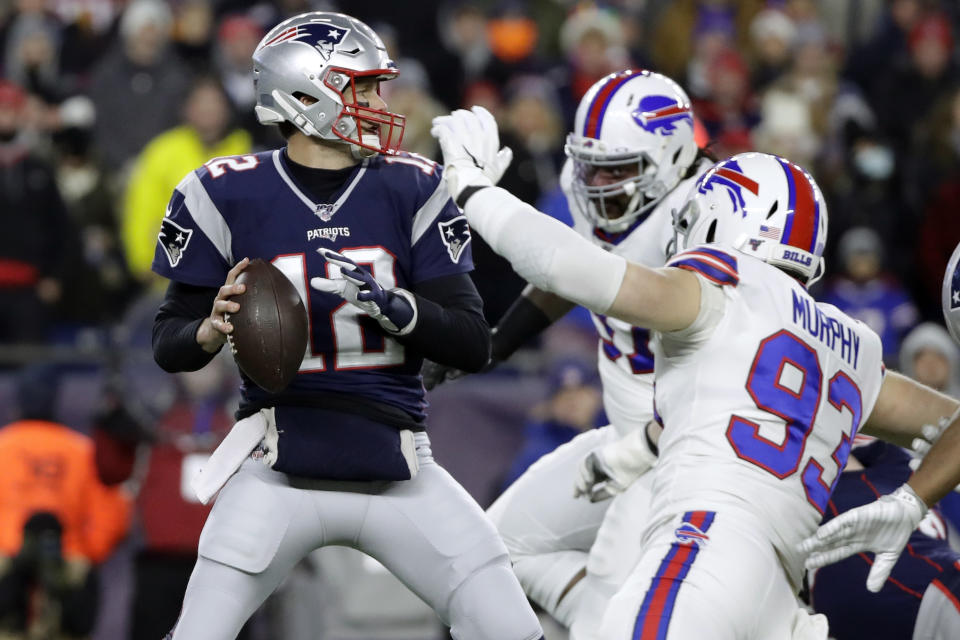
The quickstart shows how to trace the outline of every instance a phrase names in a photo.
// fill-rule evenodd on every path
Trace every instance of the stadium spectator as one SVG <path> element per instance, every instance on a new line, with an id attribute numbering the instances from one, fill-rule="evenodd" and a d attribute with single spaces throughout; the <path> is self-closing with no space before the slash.
<path id="1" fill-rule="evenodd" d="M 422 58 L 430 77 L 435 96 L 449 109 L 460 107 L 465 101 L 465 93 L 467 86 L 487 76 L 488 69 L 493 63 L 493 57 L 487 38 L 487 17 L 481 8 L 473 4 L 459 0 L 452 0 L 441 4 L 437 13 L 437 30 L 439 37 L 437 44 L 437 54 Z"/>
<path id="2" fill-rule="evenodd" d="M 213 64 L 220 81 L 230 100 L 234 113 L 238 115 L 238 123 L 252 135 L 257 148 L 268 148 L 274 145 L 273 131 L 258 125 L 254 112 L 256 98 L 250 61 L 252 54 L 263 35 L 264 31 L 256 21 L 244 14 L 233 14 L 225 17 L 218 27 L 216 40 L 213 52 Z"/>
<path id="3" fill-rule="evenodd" d="M 28 143 L 30 132 L 24 127 L 28 98 L 20 88 L 0 79 L 0 223 L 5 231 L 0 236 L 0 319 L 0 343 L 21 342 L 39 342 L 45 338 L 54 310 L 53 306 L 60 300 L 71 254 L 70 239 L 75 237 L 73 226 L 57 189 L 52 167 L 33 153 Z"/>
<path id="4" fill-rule="evenodd" d="M 727 29 L 735 48 L 745 52 L 749 26 L 753 18 L 767 4 L 762 0 L 679 0 L 661 4 L 666 5 L 656 19 L 656 26 L 652 31 L 654 35 L 650 51 L 656 71 L 678 79 L 685 78 L 689 63 L 694 57 L 694 49 L 708 49 L 716 53 L 725 47 L 717 47 L 712 43 L 704 43 L 697 37 L 710 32 L 717 35 L 720 28 Z M 687 83 L 680 84 L 692 89 Z"/>
<path id="5" fill-rule="evenodd" d="M 749 84 L 749 71 L 743 58 L 736 50 L 729 49 L 715 55 L 706 74 L 710 86 L 708 98 L 693 100 L 694 110 L 715 145 L 712 150 L 719 159 L 753 148 L 752 129 L 759 123 L 760 115 L 756 99 Z"/>
<path id="6" fill-rule="evenodd" d="M 602 400 L 595 366 L 575 358 L 564 358 L 551 365 L 547 378 L 547 394 L 543 402 L 534 409 L 530 419 L 524 427 L 524 440 L 503 480 L 502 490 L 504 490 L 525 472 L 529 466 L 545 455 L 579 434 L 597 426 L 602 404 Z"/>
<path id="7" fill-rule="evenodd" d="M 754 89 L 759 91 L 764 89 L 788 69 L 794 44 L 796 39 L 796 27 L 793 22 L 784 12 L 774 9 L 766 9 L 756 15 L 750 26 L 751 45 L 753 62 L 751 77 L 751 83 Z"/>
<path id="8" fill-rule="evenodd" d="M 923 121 L 940 98 L 946 95 L 958 79 L 957 69 L 951 58 L 954 44 L 953 29 L 944 15 L 932 14 L 923 18 L 910 29 L 908 41 L 909 47 L 909 58 L 893 64 L 890 70 L 878 75 L 877 85 L 871 96 L 881 129 L 895 141 L 895 149 L 898 155 L 907 151 L 912 130 L 916 124 Z"/>
<path id="9" fill-rule="evenodd" d="M 120 41 L 97 64 L 90 81 L 89 94 L 97 108 L 98 117 L 94 132 L 94 141 L 99 155 L 109 170 L 118 171 L 139 152 L 150 139 L 176 123 L 179 104 L 189 85 L 189 71 L 169 49 L 172 24 L 172 15 L 167 4 L 159 0 L 133 0 L 124 11 L 119 24 Z"/>
<path id="10" fill-rule="evenodd" d="M 884 251 L 879 235 L 870 228 L 858 227 L 844 233 L 839 242 L 839 255 L 844 275 L 834 276 L 818 299 L 836 306 L 845 313 L 865 323 L 880 336 L 883 344 L 884 361 L 892 366 L 897 360 L 901 341 L 905 333 L 914 326 L 917 320 L 917 310 L 909 294 L 896 277 L 883 271 Z"/>
<path id="11" fill-rule="evenodd" d="M 192 169 L 215 157 L 250 153 L 252 142 L 249 133 L 241 129 L 232 128 L 232 115 L 227 97 L 219 83 L 212 76 L 202 76 L 195 79 L 189 91 L 182 112 L 183 123 L 161 134 L 149 142 L 137 159 L 125 195 L 122 219 L 122 235 L 127 264 L 133 276 L 144 282 L 151 282 L 150 265 L 154 255 L 156 239 L 168 200 L 175 187 Z"/>
<path id="12" fill-rule="evenodd" d="M 202 370 L 176 374 L 177 397 L 151 431 L 152 441 L 144 443 L 148 451 L 137 497 L 138 520 L 142 541 L 134 560 L 134 591 L 131 608 L 130 639 L 161 638 L 173 627 L 179 614 L 185 588 L 196 560 L 200 533 L 211 507 L 200 504 L 190 488 L 190 481 L 234 423 L 229 407 L 237 381 L 230 359 L 222 355 Z M 134 467 L 135 449 L 122 446 L 143 437 L 144 432 L 138 423 L 125 414 L 125 429 L 115 422 L 108 428 L 115 442 L 99 437 L 97 442 L 106 452 L 126 450 L 128 456 L 104 455 L 97 458 L 104 463 L 97 471 L 114 483 L 125 481 Z M 114 418 L 124 414 L 112 412 Z"/>
<path id="13" fill-rule="evenodd" d="M 91 101 L 84 96 L 73 96 L 58 106 L 58 127 L 52 134 L 56 182 L 69 216 L 77 228 L 78 236 L 73 241 L 82 257 L 82 263 L 73 266 L 74 276 L 71 285 L 65 288 L 60 306 L 72 321 L 93 326 L 117 321 L 134 293 L 135 286 L 127 268 L 120 240 L 116 200 L 109 184 L 110 175 L 94 155 L 92 148 L 92 131 L 96 115 Z"/>
<path id="14" fill-rule="evenodd" d="M 902 373 L 939 391 L 955 397 L 960 396 L 960 355 L 956 345 L 947 331 L 942 325 L 930 322 L 921 324 L 908 333 L 904 339 L 900 350 L 899 362 Z"/>
<path id="15" fill-rule="evenodd" d="M 215 28 L 212 3 L 202 0 L 187 0 L 173 4 L 173 17 L 172 40 L 174 49 L 182 60 L 194 71 L 209 71 L 213 63 L 212 58 Z"/>
<path id="16" fill-rule="evenodd" d="M 0 630 L 30 638 L 78 638 L 88 635 L 96 621 L 98 606 L 96 565 L 104 560 L 129 529 L 130 500 L 122 488 L 106 488 L 97 477 L 91 439 L 52 420 L 57 390 L 57 371 L 50 366 L 40 365 L 26 368 L 20 373 L 18 395 L 21 419 L 0 428 L 0 464 L 5 471 L 0 476 Z"/>
<path id="17" fill-rule="evenodd" d="M 7 25 L 3 48 L 4 74 L 7 79 L 23 87 L 30 93 L 39 95 L 48 101 L 54 100 L 61 90 L 58 80 L 58 65 L 60 38 L 60 26 L 56 18 L 45 11 L 44 3 L 33 0 L 20 0 L 17 4 L 17 12 Z"/>
<path id="18" fill-rule="evenodd" d="M 563 111 L 566 121 L 572 122 L 577 105 L 581 98 L 594 83 L 608 74 L 630 66 L 623 33 L 616 13 L 611 10 L 589 5 L 584 5 L 573 11 L 561 27 L 560 44 L 565 61 L 563 86 L 560 93 Z"/>

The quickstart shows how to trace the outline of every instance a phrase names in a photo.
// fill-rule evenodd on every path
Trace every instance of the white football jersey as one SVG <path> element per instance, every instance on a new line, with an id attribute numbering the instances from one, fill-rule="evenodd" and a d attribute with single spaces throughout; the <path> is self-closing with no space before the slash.
<path id="1" fill-rule="evenodd" d="M 679 512 L 700 510 L 740 513 L 770 538 L 795 586 L 800 584 L 804 562 L 795 545 L 816 530 L 839 472 L 847 460 L 853 438 L 874 407 L 884 377 L 880 337 L 860 321 L 852 319 L 833 306 L 816 302 L 801 284 L 778 269 L 738 251 L 706 245 L 675 255 L 667 265 L 687 269 L 701 275 L 704 294 L 700 315 L 690 328 L 677 332 L 656 334 L 652 346 L 656 356 L 656 407 L 665 427 L 659 443 L 660 462 L 653 490 L 653 523 Z"/>
<path id="2" fill-rule="evenodd" d="M 600 338 L 598 345 L 598 369 L 602 380 L 604 406 L 608 419 L 621 436 L 635 429 L 644 427 L 653 416 L 653 355 L 649 348 L 650 333 L 647 329 L 636 327 L 617 319 L 590 313 Z M 706 157 L 698 162 L 692 176 L 682 181 L 653 208 L 622 233 L 609 234 L 595 227 L 578 208 L 570 187 L 574 164 L 568 159 L 561 176 L 561 184 L 573 218 L 575 231 L 602 248 L 629 260 L 652 268 L 663 267 L 668 257 L 668 248 L 673 239 L 672 211 L 680 208 L 697 179 L 713 165 Z"/>

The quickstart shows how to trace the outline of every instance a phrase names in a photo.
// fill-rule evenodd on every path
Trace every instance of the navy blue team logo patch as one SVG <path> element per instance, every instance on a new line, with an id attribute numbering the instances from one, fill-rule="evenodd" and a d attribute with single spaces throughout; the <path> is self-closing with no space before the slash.
<path id="1" fill-rule="evenodd" d="M 166 254 L 171 267 L 176 267 L 180 261 L 186 249 L 193 232 L 193 230 L 182 228 L 170 219 L 165 217 L 162 221 L 158 239 L 161 246 L 164 250 Z"/>
<path id="2" fill-rule="evenodd" d="M 464 249 L 471 239 L 469 227 L 465 216 L 459 216 L 447 221 L 437 223 L 440 231 L 441 238 L 453 262 L 458 263 Z"/>
<path id="3" fill-rule="evenodd" d="M 689 105 L 680 104 L 675 98 L 662 95 L 651 95 L 641 99 L 637 109 L 631 113 L 635 122 L 645 130 L 651 133 L 661 133 L 665 135 L 671 135 L 676 129 L 677 124 L 682 121 L 686 121 L 693 128 L 693 119 Z"/>
<path id="4" fill-rule="evenodd" d="M 710 540 L 709 536 L 694 525 L 688 522 L 685 522 L 675 530 L 675 536 L 677 541 L 681 544 L 700 546 Z"/>
<path id="5" fill-rule="evenodd" d="M 290 41 L 298 41 L 316 48 L 325 60 L 329 60 L 335 49 L 350 31 L 350 29 L 337 27 L 325 22 L 312 22 L 305 24 L 291 27 L 283 31 L 262 46 L 271 46 Z"/>

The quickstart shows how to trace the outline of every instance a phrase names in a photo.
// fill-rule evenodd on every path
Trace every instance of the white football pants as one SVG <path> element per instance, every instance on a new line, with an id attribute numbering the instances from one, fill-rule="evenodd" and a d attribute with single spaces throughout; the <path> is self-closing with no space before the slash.
<path id="1" fill-rule="evenodd" d="M 640 554 L 640 535 L 647 525 L 653 473 L 644 474 L 624 493 L 610 500 L 594 503 L 573 496 L 573 487 L 580 463 L 589 452 L 619 437 L 612 427 L 607 426 L 582 433 L 534 463 L 488 510 L 510 553 L 514 570 L 528 596 L 571 630 L 571 640 L 596 639 L 606 604 L 626 579 Z M 571 581 L 585 569 L 587 575 L 564 595 Z"/>
<path id="2" fill-rule="evenodd" d="M 325 544 L 353 547 L 377 559 L 437 612 L 456 640 L 535 640 L 543 632 L 509 565 L 507 551 L 489 520 L 468 493 L 432 458 L 426 433 L 416 435 L 420 471 L 413 480 L 397 482 L 338 482 L 297 478 L 273 471 L 257 461 L 247 460 L 221 491 L 201 535 L 198 561 L 186 590 L 182 613 L 173 634 L 173 640 L 234 640 L 245 622 L 301 558 Z"/>
<path id="3" fill-rule="evenodd" d="M 759 533 L 760 528 L 738 513 L 718 513 L 707 511 L 692 511 L 667 518 L 644 537 L 642 555 L 626 582 L 607 607 L 600 633 L 605 640 L 813 640 L 827 640 L 826 618 L 821 615 L 809 616 L 795 596 L 772 543 Z"/>

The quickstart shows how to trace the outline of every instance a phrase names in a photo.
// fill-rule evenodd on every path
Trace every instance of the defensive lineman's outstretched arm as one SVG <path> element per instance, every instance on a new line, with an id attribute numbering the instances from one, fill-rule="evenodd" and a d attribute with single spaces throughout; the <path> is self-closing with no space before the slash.
<path id="1" fill-rule="evenodd" d="M 700 308 L 700 284 L 695 274 L 675 268 L 651 269 L 635 264 L 592 245 L 562 223 L 540 213 L 505 190 L 492 186 L 488 167 L 496 165 L 499 142 L 496 124 L 492 116 L 479 106 L 471 111 L 460 110 L 434 119 L 432 133 L 439 139 L 445 162 L 444 175 L 450 192 L 467 217 L 472 229 L 481 235 L 495 251 L 511 262 L 515 270 L 531 284 L 602 314 L 621 319 L 633 325 L 663 331 L 685 329 L 696 319 Z"/>

